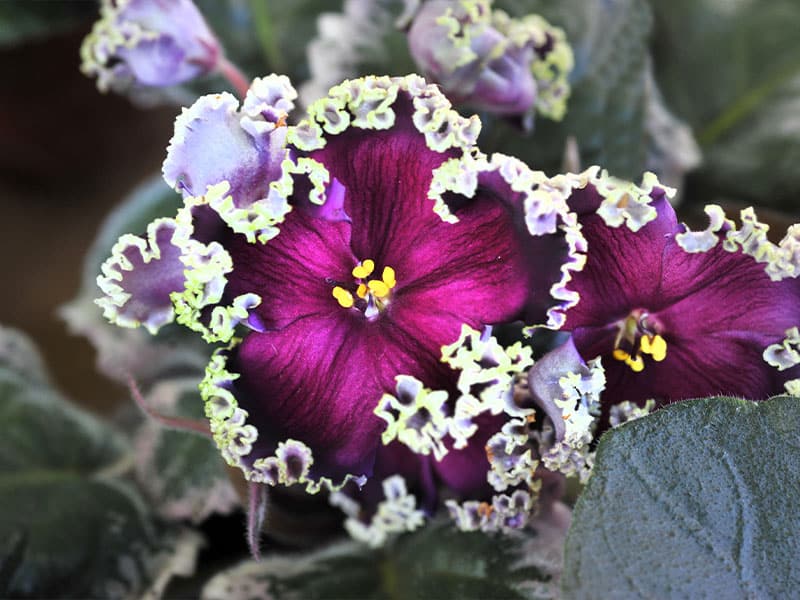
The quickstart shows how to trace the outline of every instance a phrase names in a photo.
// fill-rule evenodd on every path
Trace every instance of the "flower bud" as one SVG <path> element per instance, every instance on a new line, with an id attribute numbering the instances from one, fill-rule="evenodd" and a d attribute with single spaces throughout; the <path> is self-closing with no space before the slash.
<path id="1" fill-rule="evenodd" d="M 126 91 L 135 87 L 162 87 L 176 85 L 212 71 L 217 67 L 221 52 L 220 45 L 196 7 L 191 0 L 101 0 L 101 17 L 81 47 L 82 71 L 87 75 L 96 77 L 99 90 Z"/>
<path id="2" fill-rule="evenodd" d="M 501 115 L 522 115 L 537 110 L 549 118 L 561 119 L 569 92 L 566 77 L 572 67 L 572 54 L 562 30 L 552 27 L 541 18 L 532 15 L 523 19 L 512 19 L 504 12 L 491 9 L 491 0 L 433 0 L 423 4 L 415 16 L 408 33 L 409 48 L 413 58 L 427 76 L 440 84 L 451 100 Z M 559 58 L 558 64 L 551 64 L 554 56 Z"/>

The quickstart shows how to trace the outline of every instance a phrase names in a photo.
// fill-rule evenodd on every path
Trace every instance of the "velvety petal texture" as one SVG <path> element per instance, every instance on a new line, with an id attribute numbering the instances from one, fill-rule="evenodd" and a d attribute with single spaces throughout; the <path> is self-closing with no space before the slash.
<path id="1" fill-rule="evenodd" d="M 543 188 L 546 176 L 507 156 L 484 156 L 476 146 L 481 121 L 459 115 L 438 88 L 419 77 L 369 77 L 343 82 L 307 108 L 307 116 L 296 122 L 289 119 L 296 94 L 287 79 L 273 75 L 254 81 L 242 105 L 228 94 L 204 96 L 178 118 L 163 170 L 165 179 L 184 196 L 184 205 L 167 230 L 152 229 L 152 242 L 131 238 L 107 263 L 102 304 L 114 305 L 110 319 L 129 326 L 174 320 L 200 333 L 207 342 L 218 343 L 200 387 L 213 436 L 225 460 L 254 484 L 301 485 L 309 492 L 346 490 L 339 500 L 352 530 L 371 543 L 418 526 L 443 496 L 468 503 L 462 514 L 482 514 L 480 528 L 522 527 L 534 509 L 536 460 L 531 448 L 525 412 L 514 406 L 512 388 L 532 362 L 530 349 L 519 343 L 505 349 L 491 334 L 492 326 L 529 319 L 534 294 L 543 325 L 573 303 L 564 287 L 580 261 L 580 233 L 560 189 Z"/>
<path id="2" fill-rule="evenodd" d="M 132 87 L 162 87 L 180 84 L 215 69 L 221 52 L 218 42 L 191 0 L 102 0 L 101 5 L 101 18 L 84 42 L 81 51 L 83 72 L 96 78 L 101 92 L 111 88 L 123 92 Z"/>
<path id="3" fill-rule="evenodd" d="M 714 395 L 733 395 L 758 400 L 783 392 L 783 384 L 795 374 L 793 370 L 778 371 L 763 359 L 765 349 L 784 340 L 788 330 L 800 324 L 800 282 L 794 277 L 772 278 L 770 261 L 757 260 L 747 246 L 734 244 L 737 232 L 727 229 L 716 234 L 717 243 L 701 250 L 682 241 L 686 229 L 678 223 L 663 189 L 653 184 L 647 192 L 654 212 L 643 218 L 634 218 L 648 213 L 644 206 L 633 201 L 633 195 L 615 195 L 610 203 L 612 189 L 600 180 L 575 193 L 570 202 L 577 212 L 588 247 L 586 266 L 574 276 L 569 286 L 580 294 L 580 302 L 568 310 L 564 329 L 571 331 L 575 345 L 585 360 L 601 357 L 607 378 L 607 390 L 602 394 L 605 416 L 610 405 L 630 400 L 641 405 L 651 397 L 661 403 Z M 631 219 L 622 215 L 626 209 Z"/>
<path id="4" fill-rule="evenodd" d="M 395 122 L 390 131 L 352 129 L 326 139 L 325 147 L 308 155 L 343 187 L 343 210 L 348 220 L 330 220 L 300 206 L 288 215 L 278 236 L 266 244 L 250 244 L 240 237 L 226 244 L 235 264 L 226 290 L 229 295 L 257 292 L 264 300 L 256 310 L 263 331 L 250 333 L 236 352 L 232 368 L 242 376 L 236 383 L 241 405 L 261 435 L 255 451 L 270 454 L 281 439 L 296 438 L 308 445 L 316 458 L 310 474 L 340 480 L 345 474 L 370 475 L 384 425 L 373 413 L 382 395 L 394 391 L 397 375 L 410 375 L 437 389 L 451 389 L 455 373 L 441 362 L 441 347 L 458 339 L 463 323 L 475 327 L 516 319 L 527 296 L 525 273 L 518 236 L 514 235 L 511 209 L 499 199 L 478 194 L 455 212 L 457 223 L 444 222 L 428 197 L 434 170 L 457 153 L 432 151 L 413 123 L 411 99 L 403 92 L 394 104 Z M 373 261 L 376 277 L 387 267 L 393 269 L 395 281 L 388 297 L 359 298 L 355 281 L 368 281 L 371 277 L 354 278 L 353 271 L 367 260 Z M 347 291 L 354 305 L 344 307 L 332 292 L 336 288 Z"/>

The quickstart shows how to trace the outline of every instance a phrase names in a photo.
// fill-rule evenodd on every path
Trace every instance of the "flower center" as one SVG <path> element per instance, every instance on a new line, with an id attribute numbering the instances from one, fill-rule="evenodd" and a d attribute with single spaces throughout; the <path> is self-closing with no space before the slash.
<path id="1" fill-rule="evenodd" d="M 384 267 L 379 278 L 369 278 L 375 271 L 375 263 L 371 258 L 362 261 L 351 270 L 355 281 L 350 290 L 338 284 L 333 288 L 332 294 L 341 307 L 348 309 L 354 307 L 362 310 L 367 317 L 373 317 L 386 308 L 390 301 L 391 291 L 396 285 L 396 277 L 395 270 L 389 266 Z"/>
<path id="2" fill-rule="evenodd" d="M 635 372 L 641 372 L 645 366 L 643 355 L 650 355 L 653 360 L 659 362 L 665 359 L 667 351 L 667 342 L 660 334 L 663 328 L 660 322 L 652 315 L 643 309 L 635 309 L 624 319 L 619 322 L 619 331 L 616 337 L 612 356 L 616 359 L 625 363 Z"/>

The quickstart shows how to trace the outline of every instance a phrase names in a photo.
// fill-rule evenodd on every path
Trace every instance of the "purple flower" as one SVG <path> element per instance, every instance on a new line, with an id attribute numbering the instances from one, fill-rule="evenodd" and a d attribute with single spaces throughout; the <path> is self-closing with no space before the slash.
<path id="1" fill-rule="evenodd" d="M 147 326 L 152 332 L 173 319 L 201 333 L 207 341 L 228 343 L 214 355 L 201 388 L 214 437 L 228 463 L 240 467 L 252 482 L 336 488 L 351 480 L 360 482 L 385 468 L 376 465 L 382 445 L 398 441 L 418 454 L 436 458 L 435 476 L 459 492 L 492 486 L 500 491 L 532 481 L 531 454 L 514 446 L 527 444 L 527 437 L 506 429 L 520 413 L 507 402 L 515 378 L 530 364 L 530 352 L 518 345 L 505 350 L 483 332 L 488 324 L 505 323 L 546 310 L 551 319 L 570 302 L 562 297 L 571 265 L 532 270 L 533 249 L 555 258 L 563 246 L 561 231 L 575 226 L 565 204 L 538 186 L 544 176 L 505 156 L 485 157 L 474 145 L 481 123 L 454 113 L 444 95 L 415 75 L 404 78 L 372 77 L 342 83 L 308 108 L 308 117 L 295 125 L 286 124 L 296 94 L 285 78 L 272 75 L 254 82 L 242 106 L 228 94 L 205 96 L 179 117 L 164 168 L 165 179 L 185 195 L 185 204 L 176 218 L 152 222 L 146 238 L 123 236 L 98 281 L 106 296 L 98 301 L 110 320 L 124 326 Z M 483 441 L 493 434 L 503 437 L 497 461 L 487 460 Z M 503 508 L 508 515 L 531 502 L 518 495 Z M 459 453 L 477 451 L 482 460 L 458 460 Z M 406 497 L 394 484 L 387 492 L 393 497 Z"/>
<path id="2" fill-rule="evenodd" d="M 101 0 L 101 17 L 81 47 L 82 71 L 89 76 L 96 76 L 98 88 L 102 91 L 112 88 L 118 91 L 125 91 L 132 87 L 162 87 L 176 85 L 217 69 L 221 54 L 220 45 L 191 0 Z"/>
<path id="3" fill-rule="evenodd" d="M 573 57 L 562 30 L 553 27 L 535 14 L 521 19 L 511 19 L 505 12 L 491 9 L 491 0 L 434 0 L 423 4 L 415 16 L 408 32 L 408 43 L 413 58 L 427 76 L 438 82 L 454 102 L 468 104 L 476 108 L 503 115 L 531 115 L 535 110 L 550 118 L 562 119 L 569 93 L 567 77 L 573 66 Z"/>
<path id="4" fill-rule="evenodd" d="M 577 215 L 587 247 L 585 267 L 574 274 L 568 285 L 581 299 L 566 311 L 562 329 L 571 332 L 573 344 L 584 361 L 601 357 L 607 384 L 602 396 L 603 414 L 607 417 L 610 405 L 630 401 L 642 406 L 650 398 L 659 404 L 720 394 L 760 400 L 781 392 L 789 379 L 797 374 L 797 326 L 800 321 L 800 300 L 798 230 L 795 226 L 778 246 L 766 239 L 766 227 L 756 221 L 751 209 L 742 211 L 742 226 L 738 230 L 716 205 L 706 208 L 712 223 L 706 231 L 692 233 L 679 223 L 667 199 L 671 191 L 660 186 L 652 174 L 645 177 L 644 189 L 589 172 L 575 180 L 568 202 Z"/>

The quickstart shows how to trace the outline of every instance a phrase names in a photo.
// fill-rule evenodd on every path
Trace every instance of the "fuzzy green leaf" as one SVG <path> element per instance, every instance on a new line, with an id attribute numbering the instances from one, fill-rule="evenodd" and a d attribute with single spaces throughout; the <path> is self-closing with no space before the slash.
<path id="1" fill-rule="evenodd" d="M 118 435 L 96 418 L 71 405 L 42 380 L 31 379 L 24 371 L 3 366 L 0 370 L 0 507 L 0 597 L 127 597 L 144 591 L 161 569 L 160 563 L 171 553 L 172 533 L 165 537 L 135 490 L 115 477 L 129 465 L 130 448 Z"/>
<path id="2" fill-rule="evenodd" d="M 354 542 L 343 542 L 321 551 L 301 556 L 268 558 L 258 563 L 250 561 L 219 574 L 208 583 L 201 596 L 206 600 L 251 598 L 259 595 L 281 599 L 350 598 L 368 599 L 475 598 L 533 599 L 555 597 L 563 537 L 555 528 L 541 526 L 535 534 L 508 536 L 457 532 L 448 521 L 427 526 L 419 532 L 402 536 L 388 547 L 377 551 L 368 549 Z"/>
<path id="3" fill-rule="evenodd" d="M 146 420 L 135 436 L 137 478 L 146 495 L 161 516 L 170 520 L 189 520 L 198 523 L 215 513 L 227 514 L 240 505 L 239 499 L 232 485 L 223 459 L 213 441 L 193 433 L 167 429 L 155 420 Z M 199 395 L 197 378 L 168 379 L 156 385 L 146 399 L 150 407 L 161 413 L 201 420 L 205 419 L 203 402 Z"/>
<path id="4" fill-rule="evenodd" d="M 800 576 L 795 563 L 800 547 L 800 497 L 800 398 L 779 397 L 760 403 L 728 398 L 711 398 L 678 403 L 612 430 L 601 439 L 592 476 L 578 502 L 566 545 L 563 591 L 566 598 L 638 597 L 751 598 L 781 597 L 800 586 Z"/>

